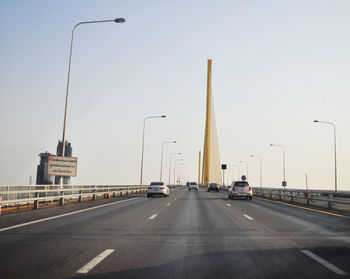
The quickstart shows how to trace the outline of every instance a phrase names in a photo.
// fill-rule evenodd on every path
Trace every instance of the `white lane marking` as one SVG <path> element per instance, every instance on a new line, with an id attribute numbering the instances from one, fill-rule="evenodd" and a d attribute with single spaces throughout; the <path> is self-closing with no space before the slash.
<path id="1" fill-rule="evenodd" d="M 254 220 L 254 218 L 253 218 L 248 215 L 244 214 L 243 216 L 248 219 L 250 220 Z"/>
<path id="2" fill-rule="evenodd" d="M 76 272 L 76 273 L 80 273 L 85 274 L 87 273 L 108 256 L 116 250 L 114 249 L 106 249 L 106 250 L 94 258 L 89 262 L 77 271 Z"/>
<path id="3" fill-rule="evenodd" d="M 171 204 L 172 203 L 168 203 L 167 205 L 166 203 L 166 206 L 170 206 Z"/>
<path id="4" fill-rule="evenodd" d="M 41 219 L 33 221 L 20 224 L 12 226 L 5 228 L 1 228 L 0 231 L 1 232 L 29 225 L 42 222 L 59 218 L 67 216 L 76 214 L 87 211 L 91 210 L 108 206 L 132 200 L 139 199 L 139 197 L 135 197 L 137 198 L 132 198 L 125 200 L 114 202 L 106 204 L 93 207 L 80 210 L 72 212 L 59 215 Z"/>
<path id="5" fill-rule="evenodd" d="M 301 250 L 301 252 L 310 257 L 321 264 L 335 273 L 339 275 L 347 275 L 347 273 L 339 268 L 335 266 L 327 261 L 316 255 L 310 251 L 308 250 Z"/>
<path id="6" fill-rule="evenodd" d="M 301 250 L 301 252 L 313 259 L 334 272 L 335 274 L 342 275 L 347 275 L 347 273 L 329 262 L 328 262 L 320 257 L 316 255 L 309 250 Z"/>
<path id="7" fill-rule="evenodd" d="M 229 208 L 231 205 L 232 204 L 226 203 L 226 204 Z"/>
<path id="8" fill-rule="evenodd" d="M 156 216 L 157 218 L 157 214 L 155 214 L 149 217 L 150 221 L 151 220 L 155 218 Z"/>

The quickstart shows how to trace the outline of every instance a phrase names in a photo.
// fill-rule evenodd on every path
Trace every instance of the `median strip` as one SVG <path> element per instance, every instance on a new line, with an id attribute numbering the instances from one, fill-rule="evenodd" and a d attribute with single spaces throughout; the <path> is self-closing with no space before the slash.
<path id="1" fill-rule="evenodd" d="M 78 273 L 85 274 L 89 272 L 92 269 L 98 264 L 101 262 L 112 253 L 116 250 L 114 249 L 106 249 L 106 250 L 97 256 L 81 268 L 75 273 Z"/>
<path id="2" fill-rule="evenodd" d="M 339 275 L 347 275 L 347 273 L 339 268 L 335 266 L 329 262 L 320 257 L 308 250 L 302 250 L 300 251 L 314 260 L 321 264 L 335 273 Z"/>

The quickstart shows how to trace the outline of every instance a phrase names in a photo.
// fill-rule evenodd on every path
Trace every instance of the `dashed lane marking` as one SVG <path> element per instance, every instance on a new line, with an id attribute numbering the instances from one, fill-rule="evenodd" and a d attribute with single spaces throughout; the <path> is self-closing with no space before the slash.
<path id="1" fill-rule="evenodd" d="M 167 205 L 166 203 L 166 206 L 170 206 L 171 204 L 172 203 L 168 203 Z"/>
<path id="2" fill-rule="evenodd" d="M 225 204 L 229 207 L 231 207 L 231 204 L 227 203 Z"/>
<path id="3" fill-rule="evenodd" d="M 243 216 L 248 219 L 250 220 L 254 220 L 254 218 L 253 218 L 248 215 L 244 214 Z"/>
<path id="4" fill-rule="evenodd" d="M 94 258 L 89 262 L 77 271 L 76 273 L 86 274 L 87 273 L 112 253 L 116 250 L 114 249 L 106 249 L 106 250 Z"/>
<path id="5" fill-rule="evenodd" d="M 154 214 L 148 218 L 151 220 L 153 219 L 158 216 L 157 215 L 157 214 Z"/>
<path id="6" fill-rule="evenodd" d="M 0 231 L 1 232 L 17 228 L 27 226 L 33 224 L 47 221 L 63 217 L 76 214 L 87 211 L 95 209 L 113 205 L 116 204 L 133 200 L 138 199 L 140 198 L 138 197 L 134 198 L 132 198 L 120 201 L 118 201 L 102 205 L 96 206 L 89 208 L 84 209 L 72 212 L 59 215 L 41 219 L 33 221 L 20 224 L 4 228 L 1 228 Z"/>
<path id="7" fill-rule="evenodd" d="M 320 257 L 308 250 L 301 250 L 301 252 L 310 257 L 321 264 L 335 273 L 339 275 L 347 275 L 347 273 L 329 262 Z"/>

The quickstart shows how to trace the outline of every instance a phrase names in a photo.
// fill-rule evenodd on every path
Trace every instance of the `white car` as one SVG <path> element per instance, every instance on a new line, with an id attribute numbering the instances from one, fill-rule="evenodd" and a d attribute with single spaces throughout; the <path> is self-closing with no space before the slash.
<path id="1" fill-rule="evenodd" d="M 236 181 L 232 183 L 228 190 L 228 197 L 229 199 L 233 199 L 236 197 L 244 197 L 251 200 L 253 195 L 252 188 L 247 181 Z"/>
<path id="2" fill-rule="evenodd" d="M 195 182 L 190 182 L 188 186 L 188 189 L 189 191 L 194 190 L 198 191 L 199 188 L 197 183 Z"/>
<path id="3" fill-rule="evenodd" d="M 163 195 L 164 197 L 168 197 L 170 193 L 169 187 L 164 184 L 164 182 L 151 182 L 147 190 L 147 197 L 150 197 L 156 195 Z"/>

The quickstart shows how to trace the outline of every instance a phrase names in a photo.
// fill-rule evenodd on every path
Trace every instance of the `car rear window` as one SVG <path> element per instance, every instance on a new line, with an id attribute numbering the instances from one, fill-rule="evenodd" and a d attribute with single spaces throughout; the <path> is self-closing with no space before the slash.
<path id="1" fill-rule="evenodd" d="M 153 182 L 149 185 L 154 186 L 163 186 L 164 184 L 164 182 Z"/>
<path id="2" fill-rule="evenodd" d="M 217 186 L 219 184 L 213 183 L 208 184 L 211 186 Z"/>
<path id="3" fill-rule="evenodd" d="M 243 182 L 245 181 L 241 182 L 235 182 L 234 186 L 237 187 L 244 187 L 249 186 L 248 182 Z"/>
<path id="4" fill-rule="evenodd" d="M 191 182 L 190 185 L 197 185 L 197 183 L 195 182 Z"/>

